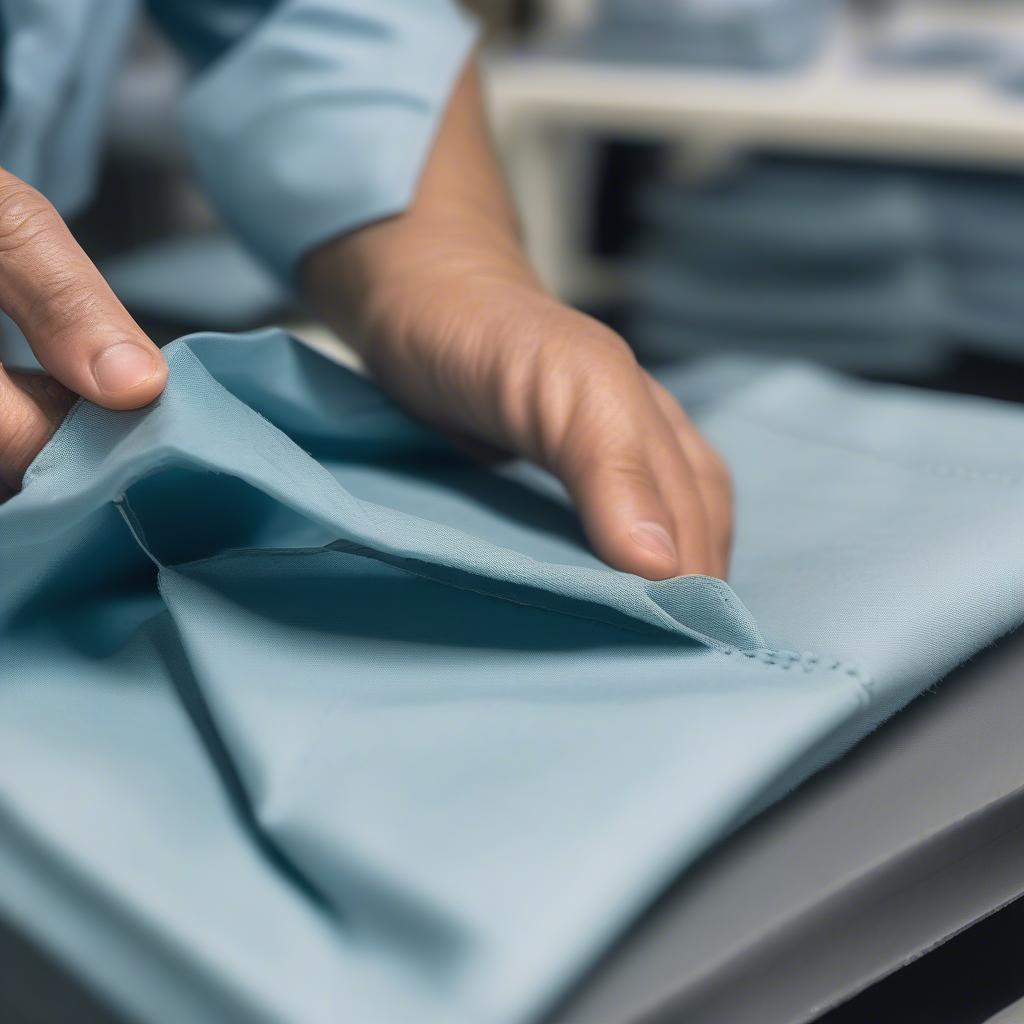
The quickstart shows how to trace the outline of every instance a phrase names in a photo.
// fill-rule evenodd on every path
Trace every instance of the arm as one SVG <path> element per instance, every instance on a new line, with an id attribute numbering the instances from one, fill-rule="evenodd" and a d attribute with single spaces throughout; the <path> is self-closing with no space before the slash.
<path id="1" fill-rule="evenodd" d="M 611 565 L 655 579 L 690 572 L 725 575 L 731 531 L 731 504 L 727 471 L 672 397 L 639 367 L 625 342 L 605 326 L 569 308 L 545 292 L 522 253 L 515 217 L 487 135 L 476 70 L 471 62 L 457 83 L 411 204 L 404 212 L 348 233 L 317 248 L 300 264 L 299 283 L 320 313 L 358 347 L 374 377 L 415 415 L 445 430 L 536 461 L 558 475 L 570 492 L 594 549 Z"/>

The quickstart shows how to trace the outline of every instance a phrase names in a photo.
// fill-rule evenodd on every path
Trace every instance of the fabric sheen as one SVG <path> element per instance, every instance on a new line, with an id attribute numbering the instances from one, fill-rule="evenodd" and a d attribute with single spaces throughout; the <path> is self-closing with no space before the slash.
<path id="1" fill-rule="evenodd" d="M 24 491 L 0 508 L 0 911 L 123 1009 L 148 1021 L 457 1022 L 515 1024 L 536 1020 L 645 906 L 695 858 L 967 658 L 1020 623 L 1023 555 L 1018 542 L 1024 416 L 1008 406 L 851 382 L 802 366 L 715 362 L 664 378 L 734 468 L 739 520 L 731 586 L 699 576 L 654 583 L 606 568 L 587 549 L 558 484 L 530 466 L 482 470 L 402 414 L 375 387 L 273 331 L 242 336 L 198 335 L 172 344 L 168 391 L 148 410 L 115 414 L 81 402 L 29 471 Z"/>

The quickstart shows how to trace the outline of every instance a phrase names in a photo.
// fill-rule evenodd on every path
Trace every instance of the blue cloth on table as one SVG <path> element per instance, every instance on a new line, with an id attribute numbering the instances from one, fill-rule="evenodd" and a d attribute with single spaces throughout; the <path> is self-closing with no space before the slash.
<path id="1" fill-rule="evenodd" d="M 0 911 L 128 1013 L 154 1022 L 522 1022 L 534 1020 L 693 858 L 1023 619 L 1024 549 L 1019 539 L 1024 414 L 1010 406 L 854 383 L 804 366 L 715 362 L 664 378 L 734 468 L 739 513 L 732 586 L 700 576 L 654 583 L 605 568 L 586 548 L 560 487 L 543 473 L 517 464 L 498 472 L 477 467 L 404 415 L 368 383 L 270 330 L 241 337 L 198 335 L 171 345 L 169 389 L 150 409 L 116 414 L 81 402 L 29 471 L 24 490 L 0 508 Z"/>

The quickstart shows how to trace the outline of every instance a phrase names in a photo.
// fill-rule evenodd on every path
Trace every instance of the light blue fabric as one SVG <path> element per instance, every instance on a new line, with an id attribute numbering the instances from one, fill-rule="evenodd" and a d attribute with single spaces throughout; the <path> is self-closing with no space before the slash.
<path id="1" fill-rule="evenodd" d="M 198 335 L 169 347 L 170 386 L 151 409 L 116 414 L 81 403 L 30 470 L 24 491 L 0 508 L 0 910 L 123 1008 L 148 1022 L 532 1022 L 676 874 L 723 835 L 844 750 L 886 716 L 1023 619 L 1024 559 L 1019 533 L 1024 415 L 1010 406 L 855 384 L 806 367 L 715 363 L 665 380 L 734 468 L 739 515 L 732 587 L 700 576 L 653 584 L 606 568 L 586 549 L 561 489 L 546 475 L 518 464 L 499 473 L 475 467 L 401 413 L 370 385 L 271 331 L 241 337 Z"/>
<path id="2" fill-rule="evenodd" d="M 300 258 L 317 244 L 374 219 L 401 211 L 409 202 L 451 89 L 475 37 L 474 25 L 452 0 L 150 0 L 148 7 L 199 72 L 184 99 L 183 124 L 189 148 L 211 201 L 254 251 L 283 278 L 290 279 Z M 139 5 L 136 0 L 0 0 L 4 96 L 0 119 L 0 164 L 44 193 L 65 216 L 78 212 L 91 193 L 100 152 L 106 105 Z"/>
<path id="3" fill-rule="evenodd" d="M 116 294 L 136 316 L 150 317 L 187 326 L 201 324 L 212 330 L 242 330 L 280 318 L 289 305 L 289 294 L 234 239 L 225 234 L 215 233 L 177 238 L 144 246 L 101 262 L 100 270 Z"/>
<path id="4" fill-rule="evenodd" d="M 398 213 L 409 203 L 452 86 L 476 35 L 472 22 L 449 0 L 149 0 L 148 9 L 197 70 L 183 104 L 185 137 L 209 198 L 255 255 L 289 286 L 301 257 L 318 244 L 379 217 Z M 43 192 L 65 217 L 78 213 L 91 196 L 102 147 L 104 119 L 112 87 L 140 5 L 134 0 L 0 0 L 3 94 L 0 110 L 0 165 Z M 0 363 L 27 368 L 39 368 L 17 326 L 0 312 Z M 223 315 L 202 321 L 209 326 L 230 326 Z"/>
<path id="5" fill-rule="evenodd" d="M 78 212 L 91 193 L 102 142 L 103 114 L 136 13 L 136 0 L 81 0 L 70 4 L 57 0 L 0 0 L 0 27 L 3 43 L 0 71 L 3 81 L 3 101 L 0 107 L 0 166 L 41 190 L 65 216 Z"/>
<path id="6" fill-rule="evenodd" d="M 931 212 L 919 181 L 912 173 L 823 162 L 762 158 L 743 162 L 714 182 L 691 190 L 665 185 L 648 187 L 637 205 L 647 228 L 634 256 L 628 337 L 644 361 L 665 362 L 695 353 L 725 350 L 809 357 L 842 369 L 880 374 L 919 375 L 936 369 L 948 356 L 943 334 L 946 296 L 934 251 Z"/>
<path id="7" fill-rule="evenodd" d="M 761 156 L 744 161 L 712 183 L 688 190 L 663 184 L 648 187 L 637 206 L 646 228 L 634 254 L 629 338 L 645 361 L 669 361 L 686 355 L 723 349 L 808 357 L 851 371 L 920 376 L 942 368 L 956 349 L 974 349 L 1017 358 L 1024 358 L 1024 305 L 1018 284 L 1024 271 L 1024 179 L 1019 174 L 941 171 Z"/>
<path id="8" fill-rule="evenodd" d="M 670 63 L 709 68 L 728 68 L 754 72 L 781 72 L 810 59 L 817 52 L 838 5 L 832 0 L 631 0 L 599 0 L 593 25 L 548 47 L 566 55 L 589 59 L 638 62 L 644 64 Z"/>
<path id="9" fill-rule="evenodd" d="M 183 123 L 187 142 L 208 195 L 225 218 L 258 255 L 285 279 L 290 279 L 301 257 L 316 245 L 373 220 L 398 213 L 409 204 L 454 81 L 463 67 L 475 35 L 472 22 L 449 0 L 283 0 L 238 42 L 202 72 L 183 102 Z M 249 6 L 271 7 L 265 0 L 254 0 Z"/>

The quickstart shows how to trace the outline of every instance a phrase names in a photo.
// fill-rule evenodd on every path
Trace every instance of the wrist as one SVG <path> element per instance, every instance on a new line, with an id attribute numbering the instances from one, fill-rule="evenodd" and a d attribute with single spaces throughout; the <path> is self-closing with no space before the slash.
<path id="1" fill-rule="evenodd" d="M 300 274 L 301 287 L 318 312 L 366 356 L 369 345 L 378 346 L 389 336 L 404 332 L 400 323 L 448 298 L 460 305 L 497 287 L 536 297 L 546 294 L 509 225 L 469 211 L 440 209 L 425 215 L 411 211 L 367 226 L 321 246 L 307 257 Z"/>

